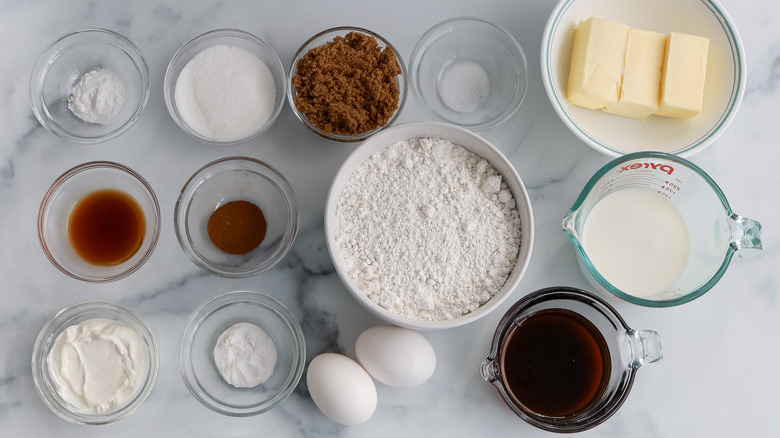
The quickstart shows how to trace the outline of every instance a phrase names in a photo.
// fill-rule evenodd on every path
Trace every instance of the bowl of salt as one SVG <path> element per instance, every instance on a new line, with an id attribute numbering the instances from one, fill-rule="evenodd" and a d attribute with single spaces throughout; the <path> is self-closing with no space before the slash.
<path id="1" fill-rule="evenodd" d="M 443 21 L 426 31 L 416 44 L 411 54 L 409 70 L 413 94 L 427 114 L 433 119 L 450 123 L 472 130 L 488 129 L 505 121 L 515 113 L 523 101 L 527 87 L 527 64 L 523 49 L 511 34 L 499 26 L 478 18 L 461 17 Z"/>

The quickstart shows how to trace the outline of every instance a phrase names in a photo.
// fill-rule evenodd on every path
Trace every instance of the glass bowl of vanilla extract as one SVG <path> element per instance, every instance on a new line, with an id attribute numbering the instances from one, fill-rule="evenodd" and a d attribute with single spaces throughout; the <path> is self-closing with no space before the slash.
<path id="1" fill-rule="evenodd" d="M 83 163 L 67 171 L 55 180 L 43 198 L 38 215 L 38 237 L 44 253 L 54 266 L 70 277 L 89 282 L 103 283 L 121 279 L 138 270 L 150 257 L 157 243 L 160 232 L 160 212 L 158 200 L 150 184 L 140 175 L 132 169 L 119 163 L 104 161 Z"/>

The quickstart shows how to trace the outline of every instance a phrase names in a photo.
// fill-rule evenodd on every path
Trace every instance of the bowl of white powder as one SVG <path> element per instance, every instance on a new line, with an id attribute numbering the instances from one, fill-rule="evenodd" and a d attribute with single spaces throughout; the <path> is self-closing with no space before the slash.
<path id="1" fill-rule="evenodd" d="M 188 134 L 197 139 L 211 144 L 226 145 L 242 143 L 251 139 L 268 129 L 280 113 L 286 94 L 286 74 L 280 59 L 271 46 L 259 38 L 245 31 L 234 29 L 217 29 L 200 35 L 185 43 L 172 57 L 164 77 L 164 95 L 167 108 L 175 123 Z"/>
<path id="2" fill-rule="evenodd" d="M 58 416 L 71 423 L 89 425 L 102 425 L 116 422 L 131 414 L 143 405 L 151 393 L 158 377 L 159 355 L 157 343 L 148 325 L 135 311 L 123 305 L 107 301 L 97 300 L 77 303 L 60 310 L 43 327 L 34 346 L 32 360 L 32 374 L 36 389 L 45 404 Z"/>
<path id="3" fill-rule="evenodd" d="M 514 37 L 506 30 L 492 23 L 478 18 L 459 17 L 446 20 L 432 27 L 420 37 L 411 54 L 409 64 L 410 83 L 414 95 L 422 107 L 431 118 L 475 130 L 486 129 L 504 122 L 516 112 L 522 103 L 527 89 L 527 63 L 523 49 Z"/>
<path id="4" fill-rule="evenodd" d="M 494 145 L 468 130 L 448 124 L 433 122 L 403 124 L 380 132 L 364 142 L 347 158 L 334 179 L 326 201 L 325 218 L 326 242 L 336 270 L 349 292 L 371 312 L 391 323 L 412 329 L 439 329 L 459 326 L 480 319 L 501 304 L 515 289 L 527 268 L 533 244 L 533 216 L 529 196 L 521 179 L 512 165 Z"/>
<path id="5" fill-rule="evenodd" d="M 205 302 L 192 313 L 185 327 L 180 350 L 181 373 L 186 385 L 195 399 L 211 410 L 227 416 L 242 417 L 256 415 L 270 410 L 282 403 L 294 390 L 301 378 L 305 364 L 305 343 L 301 327 L 289 310 L 279 301 L 261 292 L 241 290 L 224 293 Z"/>
<path id="6" fill-rule="evenodd" d="M 127 38 L 110 30 L 95 28 L 85 28 L 68 33 L 57 39 L 44 50 L 36 61 L 30 77 L 29 90 L 33 113 L 44 128 L 65 139 L 81 143 L 98 143 L 118 136 L 132 126 L 145 109 L 150 93 L 150 76 L 148 67 L 140 50 Z"/>

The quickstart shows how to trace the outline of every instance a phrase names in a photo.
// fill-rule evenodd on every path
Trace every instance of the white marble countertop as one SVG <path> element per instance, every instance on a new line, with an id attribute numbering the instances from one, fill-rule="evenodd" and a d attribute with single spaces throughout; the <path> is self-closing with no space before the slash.
<path id="1" fill-rule="evenodd" d="M 539 67 L 541 32 L 556 1 L 399 0 L 382 5 L 356 0 L 330 2 L 181 0 L 126 2 L 0 0 L 0 24 L 4 41 L 0 49 L 0 278 L 0 435 L 7 437 L 266 436 L 421 437 L 544 436 L 507 410 L 478 372 L 501 314 L 517 299 L 539 288 L 560 284 L 591 289 L 577 266 L 574 252 L 560 229 L 560 220 L 590 176 L 609 159 L 579 141 L 558 119 L 543 90 Z M 338 351 L 354 357 L 354 343 L 361 330 L 382 323 L 352 299 L 335 273 L 325 246 L 322 217 L 327 189 L 337 169 L 355 145 L 329 143 L 306 131 L 286 107 L 273 127 L 257 139 L 239 146 L 220 148 L 193 141 L 171 121 L 162 96 L 163 74 L 173 53 L 191 37 L 215 28 L 232 27 L 252 32 L 272 45 L 287 66 L 300 43 L 319 30 L 338 25 L 355 25 L 371 29 L 391 40 L 407 60 L 417 38 L 434 23 L 459 15 L 481 16 L 508 29 L 524 47 L 529 63 L 529 90 L 523 106 L 509 121 L 482 134 L 500 148 L 516 167 L 531 195 L 536 221 L 536 242 L 528 272 L 512 296 L 496 312 L 472 324 L 446 331 L 424 332 L 436 350 L 439 365 L 432 379 L 419 387 L 400 390 L 378 384 L 379 405 L 373 417 L 361 426 L 343 427 L 328 420 L 316 408 L 302 383 L 282 405 L 269 413 L 247 418 L 224 417 L 204 408 L 189 394 L 180 376 L 178 358 L 180 337 L 187 317 L 201 302 L 225 291 L 240 289 L 262 290 L 284 302 L 303 325 L 309 359 L 324 351 Z M 647 309 L 621 302 L 616 305 L 631 327 L 660 331 L 665 360 L 641 369 L 628 400 L 615 416 L 583 437 L 777 436 L 780 349 L 774 337 L 780 330 L 777 235 L 780 224 L 780 181 L 776 168 L 780 158 L 776 132 L 780 55 L 780 5 L 760 0 L 722 0 L 743 37 L 748 67 L 747 89 L 739 114 L 717 142 L 691 158 L 720 184 L 736 212 L 764 223 L 764 253 L 754 260 L 735 259 L 724 278 L 703 298 L 672 309 Z M 58 310 L 77 301 L 101 298 L 131 306 L 147 320 L 158 339 L 161 361 L 158 382 L 146 404 L 131 416 L 112 425 L 93 427 L 70 425 L 49 411 L 35 391 L 29 366 L 34 341 L 43 324 Z M 219 278 L 199 270 L 180 250 L 171 221 L 176 197 L 187 178 L 203 164 L 227 155 L 248 155 L 272 163 L 288 178 L 300 199 L 302 225 L 293 249 L 273 270 L 241 281 Z M 36 220 L 40 201 L 53 180 L 68 168 L 90 160 L 113 160 L 132 167 L 150 181 L 160 201 L 163 225 L 159 243 L 150 260 L 135 274 L 114 283 L 95 285 L 68 278 L 47 261 L 36 238 Z M 152 91 L 147 110 L 129 131 L 117 139 L 91 146 L 68 143 L 43 129 L 31 113 L 27 80 L 36 57 L 54 38 L 81 27 L 105 27 L 124 34 L 141 48 L 151 69 Z M 398 122 L 427 120 L 416 101 L 410 96 Z"/>

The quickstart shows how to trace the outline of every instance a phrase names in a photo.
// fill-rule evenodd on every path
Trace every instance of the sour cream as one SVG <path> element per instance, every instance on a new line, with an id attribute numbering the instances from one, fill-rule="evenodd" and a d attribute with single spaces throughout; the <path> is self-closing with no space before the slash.
<path id="1" fill-rule="evenodd" d="M 132 397 L 143 383 L 147 368 L 148 358 L 147 352 L 138 333 L 127 324 L 114 320 L 98 318 L 87 320 L 69 327 L 57 337 L 47 358 L 47 364 L 51 377 L 56 384 L 58 395 L 82 412 L 97 413 L 120 407 Z"/>

